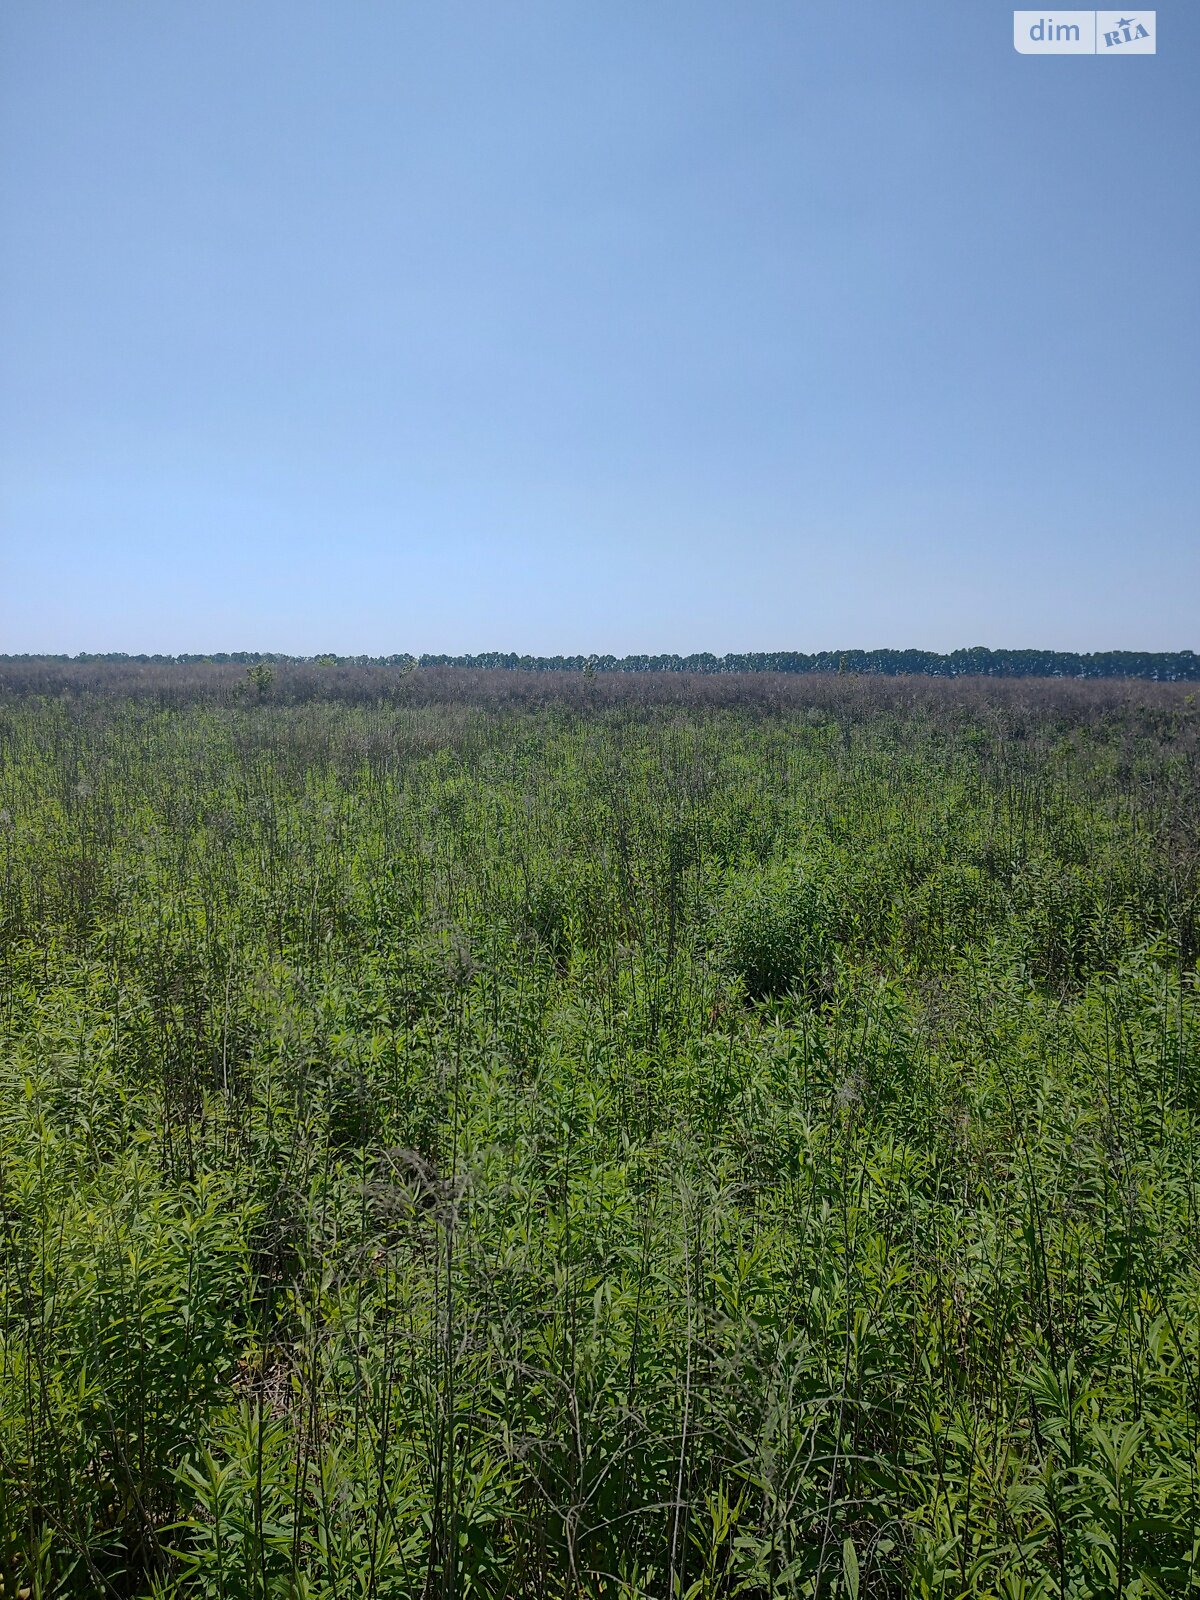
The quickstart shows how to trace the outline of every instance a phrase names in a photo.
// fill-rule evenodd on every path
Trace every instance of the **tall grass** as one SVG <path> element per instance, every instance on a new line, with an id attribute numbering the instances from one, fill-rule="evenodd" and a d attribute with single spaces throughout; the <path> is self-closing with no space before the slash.
<path id="1" fill-rule="evenodd" d="M 1181 688 L 823 684 L 624 692 L 579 678 L 560 690 L 415 673 L 393 703 L 295 696 L 285 679 L 243 696 L 10 695 L 0 709 L 0 1564 L 5 1595 L 459 1597 L 1176 1597 L 1199 1587 L 1200 1305 L 1197 709 Z"/>

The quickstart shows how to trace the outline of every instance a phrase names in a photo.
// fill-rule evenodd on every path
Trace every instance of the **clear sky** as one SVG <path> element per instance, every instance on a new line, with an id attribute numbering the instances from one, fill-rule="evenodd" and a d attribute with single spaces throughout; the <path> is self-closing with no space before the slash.
<path id="1" fill-rule="evenodd" d="M 7 0 L 0 15 L 0 651 L 662 651 L 906 647 L 1200 648 L 1200 6 L 1179 0 L 1158 11 L 1158 55 L 1124 60 L 1016 55 L 1011 10 L 991 0 L 486 0 Z"/>

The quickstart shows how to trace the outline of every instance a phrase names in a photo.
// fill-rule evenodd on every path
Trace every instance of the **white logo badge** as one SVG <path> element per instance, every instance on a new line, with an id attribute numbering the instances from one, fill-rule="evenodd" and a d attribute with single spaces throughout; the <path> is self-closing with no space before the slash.
<path id="1" fill-rule="evenodd" d="M 1080 11 L 1039 12 L 1035 11 L 1014 11 L 1014 47 L 1021 54 L 1089 54 L 1104 55 L 1156 53 L 1156 12 Z"/>

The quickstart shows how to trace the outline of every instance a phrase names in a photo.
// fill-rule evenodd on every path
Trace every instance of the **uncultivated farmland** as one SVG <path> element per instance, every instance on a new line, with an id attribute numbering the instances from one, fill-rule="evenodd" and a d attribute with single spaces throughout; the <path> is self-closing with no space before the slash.
<path id="1" fill-rule="evenodd" d="M 667 1597 L 1172 1597 L 1200 1588 L 1200 901 L 1200 711 L 1186 685 L 642 679 L 308 668 L 269 674 L 182 668 L 0 684 L 0 1563 L 4 1594 L 252 1598 Z"/>

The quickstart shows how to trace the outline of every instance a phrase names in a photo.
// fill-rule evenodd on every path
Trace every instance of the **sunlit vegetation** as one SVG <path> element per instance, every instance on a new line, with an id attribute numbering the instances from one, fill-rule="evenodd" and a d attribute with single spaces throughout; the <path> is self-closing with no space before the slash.
<path id="1" fill-rule="evenodd" d="M 856 678 L 556 679 L 353 668 L 331 662 L 248 675 L 244 664 L 73 685 L 0 681 L 0 1569 L 4 1594 L 250 1597 L 942 1597 L 1178 1597 L 1200 1588 L 1200 901 L 1200 714 L 1187 685 L 921 684 Z"/>

